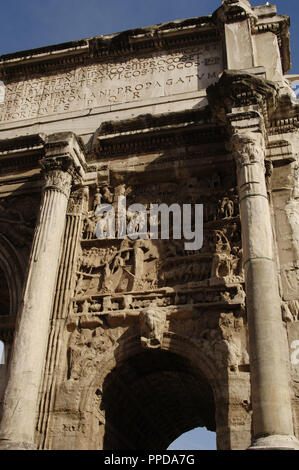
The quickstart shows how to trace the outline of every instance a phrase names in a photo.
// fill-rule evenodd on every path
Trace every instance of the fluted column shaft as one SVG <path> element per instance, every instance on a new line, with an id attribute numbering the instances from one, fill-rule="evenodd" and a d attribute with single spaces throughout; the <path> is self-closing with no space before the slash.
<path id="1" fill-rule="evenodd" d="M 44 180 L 44 186 L 39 218 L 34 237 L 23 298 L 18 317 L 18 321 L 9 368 L 9 377 L 3 404 L 3 414 L 0 427 L 0 449 L 34 448 L 34 437 L 40 386 L 46 353 L 50 317 L 55 288 L 62 239 L 64 231 L 67 205 L 72 183 L 71 160 L 67 157 L 53 158 L 47 158 L 42 161 Z"/>
<path id="2" fill-rule="evenodd" d="M 264 436 L 292 436 L 294 432 L 293 428 L 289 384 L 286 350 L 286 342 L 281 315 L 281 305 L 278 287 L 277 270 L 275 260 L 270 210 L 266 188 L 264 160 L 265 156 L 265 144 L 262 132 L 242 132 L 238 131 L 232 137 L 232 146 L 237 165 L 237 174 L 240 203 L 240 210 L 242 229 L 242 239 L 245 274 L 248 321 L 250 348 L 250 364 L 252 391 L 253 423 L 255 441 Z"/>

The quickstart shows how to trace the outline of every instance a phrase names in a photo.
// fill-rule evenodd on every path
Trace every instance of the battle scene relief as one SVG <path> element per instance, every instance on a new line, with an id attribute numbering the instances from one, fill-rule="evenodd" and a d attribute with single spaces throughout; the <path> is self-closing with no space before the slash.
<path id="1" fill-rule="evenodd" d="M 84 221 L 80 255 L 78 261 L 77 279 L 74 300 L 74 313 L 79 315 L 89 312 L 100 312 L 143 308 L 148 306 L 145 296 L 155 293 L 159 306 L 180 305 L 187 303 L 202 303 L 231 301 L 241 295 L 241 285 L 243 281 L 241 239 L 237 192 L 227 175 L 225 181 L 220 181 L 219 174 L 213 174 L 208 180 L 195 177 L 184 182 L 164 182 L 156 184 L 111 187 L 97 188 L 92 196 L 92 200 Z M 139 203 L 148 208 L 148 220 L 150 204 L 172 204 L 178 201 L 182 204 L 203 204 L 204 237 L 203 246 L 198 250 L 185 250 L 184 241 L 171 238 L 167 240 L 160 239 L 154 240 L 146 233 L 139 240 L 122 239 L 97 239 L 96 234 L 97 219 L 95 209 L 99 202 L 112 204 L 117 204 L 117 196 L 122 191 L 127 193 L 127 204 Z M 238 285 L 238 294 L 227 292 L 223 287 L 229 284 Z M 218 293 L 214 286 L 222 287 Z"/>

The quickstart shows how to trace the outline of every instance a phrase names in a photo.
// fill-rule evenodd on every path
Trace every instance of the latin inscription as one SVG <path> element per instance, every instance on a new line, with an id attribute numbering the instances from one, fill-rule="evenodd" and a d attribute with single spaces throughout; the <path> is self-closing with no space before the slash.
<path id="1" fill-rule="evenodd" d="M 217 81 L 219 73 L 223 70 L 221 47 L 218 42 L 169 53 L 161 53 L 139 58 L 134 58 L 124 61 L 117 61 L 106 63 L 101 63 L 75 68 L 69 71 L 55 75 L 6 84 L 5 104 L 0 104 L 0 122 L 19 120 L 110 105 L 131 102 L 200 90 Z"/>

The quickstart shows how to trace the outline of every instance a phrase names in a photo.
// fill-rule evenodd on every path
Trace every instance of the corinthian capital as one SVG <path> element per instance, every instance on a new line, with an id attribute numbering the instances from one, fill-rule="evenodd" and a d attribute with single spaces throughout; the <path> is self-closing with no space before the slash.
<path id="1" fill-rule="evenodd" d="M 44 188 L 59 191 L 64 194 L 68 199 L 72 186 L 81 186 L 81 181 L 84 176 L 86 164 L 85 159 L 85 147 L 79 138 L 73 132 L 62 132 L 46 136 L 44 148 L 44 158 L 39 162 L 42 168 L 41 172 L 44 178 Z"/>
<path id="2" fill-rule="evenodd" d="M 69 197 L 73 181 L 76 175 L 76 173 L 72 159 L 66 155 L 67 156 L 52 157 L 48 157 L 41 160 L 40 163 L 42 170 L 41 172 L 43 176 L 44 180 L 44 189 L 53 190 L 59 191 L 64 194 L 67 198 Z"/>
<path id="3" fill-rule="evenodd" d="M 236 162 L 239 167 L 247 164 L 258 163 L 264 166 L 265 150 L 265 143 L 264 138 L 262 133 L 258 132 L 254 133 L 255 132 L 235 132 L 230 139 L 229 150 L 231 150 Z"/>

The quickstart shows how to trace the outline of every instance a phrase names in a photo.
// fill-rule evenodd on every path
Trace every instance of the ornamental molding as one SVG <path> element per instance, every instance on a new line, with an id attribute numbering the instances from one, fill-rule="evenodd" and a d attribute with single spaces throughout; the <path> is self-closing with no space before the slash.
<path id="1" fill-rule="evenodd" d="M 101 35 L 86 39 L 19 52 L 0 56 L 0 76 L 3 80 L 25 75 L 30 76 L 50 73 L 75 67 L 79 65 L 89 65 L 98 62 L 139 55 L 147 53 L 190 47 L 220 40 L 220 33 L 213 21 L 212 16 L 205 16 L 164 23 L 148 27 L 130 30 L 110 35 Z"/>
<path id="2" fill-rule="evenodd" d="M 72 160 L 68 155 L 61 157 L 45 158 L 40 161 L 41 171 L 44 181 L 44 190 L 53 190 L 58 191 L 65 195 L 67 198 L 69 197 L 75 172 Z"/>
<path id="3" fill-rule="evenodd" d="M 229 146 L 236 161 L 238 167 L 255 163 L 258 163 L 264 166 L 265 152 L 265 141 L 262 133 L 258 132 L 252 132 L 248 131 L 246 132 L 234 132 L 231 137 L 230 141 Z"/>
<path id="4" fill-rule="evenodd" d="M 276 108 L 278 103 L 278 94 L 279 90 L 278 85 L 273 82 L 258 77 L 250 73 L 225 70 L 220 79 L 216 84 L 210 85 L 207 89 L 208 100 L 214 115 L 219 122 L 227 123 L 227 115 L 232 113 L 241 115 L 245 113 L 246 115 L 250 112 L 262 114 L 267 128 L 269 124 L 269 118 Z"/>
<path id="5" fill-rule="evenodd" d="M 87 160 L 92 161 L 104 157 L 111 157 L 119 155 L 142 154 L 190 145 L 196 145 L 204 143 L 215 143 L 224 142 L 225 128 L 214 121 L 208 108 L 202 110 L 188 111 L 155 115 L 142 115 L 132 119 L 117 121 L 112 121 L 104 122 L 95 133 L 92 147 L 89 152 Z"/>

